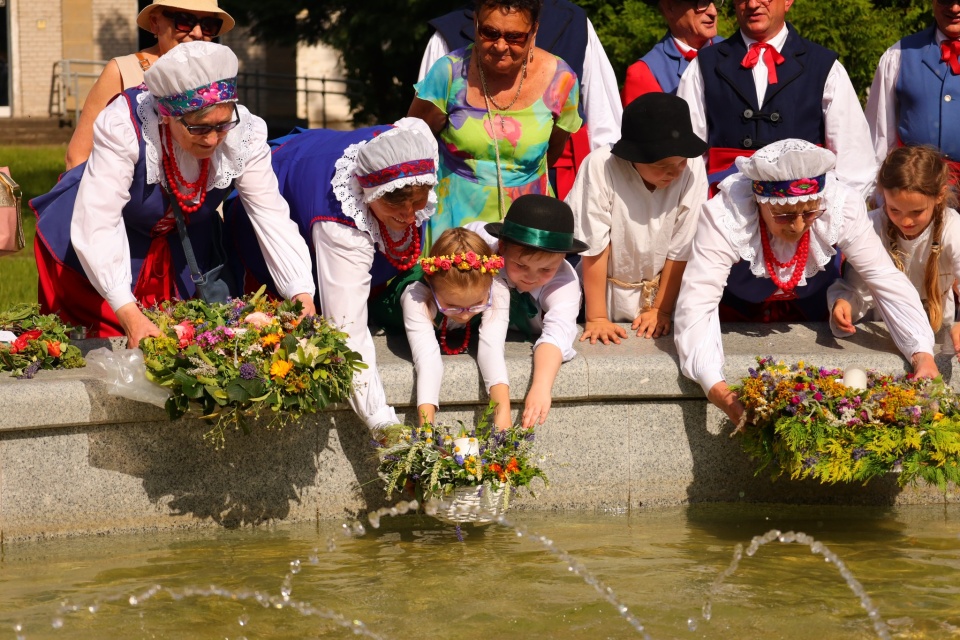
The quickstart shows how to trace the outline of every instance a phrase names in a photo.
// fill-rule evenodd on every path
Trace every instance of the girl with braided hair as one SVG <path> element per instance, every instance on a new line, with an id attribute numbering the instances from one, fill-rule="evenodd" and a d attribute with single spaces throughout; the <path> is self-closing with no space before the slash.
<path id="1" fill-rule="evenodd" d="M 936 149 L 926 146 L 905 146 L 894 149 L 886 158 L 878 171 L 877 186 L 882 194 L 883 206 L 869 213 L 875 229 L 882 239 L 896 266 L 906 274 L 920 295 L 932 329 L 947 347 L 960 351 L 960 324 L 954 324 L 955 302 L 952 284 L 960 272 L 960 219 L 954 209 L 955 198 L 949 184 L 950 172 L 947 164 Z M 848 264 L 843 279 L 835 282 L 828 291 L 828 301 L 832 309 L 830 324 L 835 336 L 840 337 L 855 332 L 853 323 L 865 317 L 873 308 L 873 300 L 861 277 Z"/>

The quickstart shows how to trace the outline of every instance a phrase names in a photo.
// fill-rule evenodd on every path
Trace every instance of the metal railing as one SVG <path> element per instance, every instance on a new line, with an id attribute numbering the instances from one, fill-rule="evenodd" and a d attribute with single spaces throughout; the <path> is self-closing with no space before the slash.
<path id="1" fill-rule="evenodd" d="M 253 112 L 268 121 L 290 122 L 299 121 L 311 126 L 329 127 L 331 123 L 344 124 L 349 123 L 351 88 L 357 83 L 348 80 L 242 70 L 238 75 L 238 99 Z M 98 60 L 66 59 L 55 62 L 49 112 L 64 121 L 69 120 L 75 125 L 79 118 L 86 95 L 108 61 Z M 331 113 L 335 110 L 341 113 L 341 117 L 331 118 Z"/>

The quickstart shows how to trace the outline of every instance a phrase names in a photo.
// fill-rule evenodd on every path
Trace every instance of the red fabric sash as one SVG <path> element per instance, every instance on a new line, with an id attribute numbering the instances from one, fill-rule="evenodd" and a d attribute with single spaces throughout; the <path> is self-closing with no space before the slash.
<path id="1" fill-rule="evenodd" d="M 717 186 L 727 174 L 727 170 L 733 166 L 736 158 L 741 157 L 751 157 L 757 150 L 749 150 L 730 148 L 725 148 L 715 147 L 708 150 L 706 167 L 710 191 L 710 197 L 715 196 L 718 192 Z"/>
<path id="2" fill-rule="evenodd" d="M 557 199 L 564 199 L 574 184 L 577 171 L 583 160 L 590 151 L 588 129 L 584 126 L 569 137 L 560 157 L 554 165 L 556 173 L 557 191 Z"/>

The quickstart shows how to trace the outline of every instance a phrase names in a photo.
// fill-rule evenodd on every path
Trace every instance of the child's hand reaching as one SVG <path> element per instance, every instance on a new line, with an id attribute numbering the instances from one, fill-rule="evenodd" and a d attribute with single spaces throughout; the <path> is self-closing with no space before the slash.
<path id="1" fill-rule="evenodd" d="M 636 317 L 631 326 L 632 329 L 637 331 L 637 336 L 647 338 L 655 338 L 669 334 L 671 323 L 669 314 L 660 310 L 655 308 L 650 309 L 642 312 Z"/>
<path id="2" fill-rule="evenodd" d="M 605 345 L 609 345 L 611 341 L 616 344 L 620 344 L 622 338 L 627 338 L 627 333 L 625 329 L 605 318 L 600 320 L 590 320 L 586 321 L 584 330 L 579 341 L 582 341 L 589 339 L 591 344 L 596 344 L 598 339 Z"/>
<path id="3" fill-rule="evenodd" d="M 838 329 L 851 334 L 857 332 L 852 320 L 852 308 L 849 302 L 839 298 L 835 303 L 832 312 L 832 318 Z"/>
<path id="4" fill-rule="evenodd" d="M 550 388 L 541 389 L 537 385 L 533 385 L 526 396 L 524 409 L 522 417 L 522 426 L 525 428 L 532 428 L 544 424 L 550 409 L 552 401 Z"/>

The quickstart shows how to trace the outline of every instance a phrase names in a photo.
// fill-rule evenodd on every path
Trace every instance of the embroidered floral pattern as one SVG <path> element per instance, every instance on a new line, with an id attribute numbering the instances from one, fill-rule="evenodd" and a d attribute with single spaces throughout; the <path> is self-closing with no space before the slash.
<path id="1" fill-rule="evenodd" d="M 358 175 L 357 179 L 361 187 L 365 189 L 374 188 L 402 178 L 436 173 L 436 165 L 433 159 L 420 159 L 418 160 L 396 164 L 362 176 Z"/>
<path id="2" fill-rule="evenodd" d="M 823 190 L 826 179 L 826 173 L 812 178 L 803 178 L 795 180 L 781 181 L 764 181 L 756 180 L 752 182 L 752 190 L 755 195 L 765 197 L 775 197 L 806 196 L 816 194 Z"/>
<path id="3" fill-rule="evenodd" d="M 237 92 L 236 77 L 214 81 L 208 85 L 189 90 L 183 93 L 165 97 L 157 97 L 157 106 L 161 115 L 176 117 L 223 102 L 237 99 Z"/>

